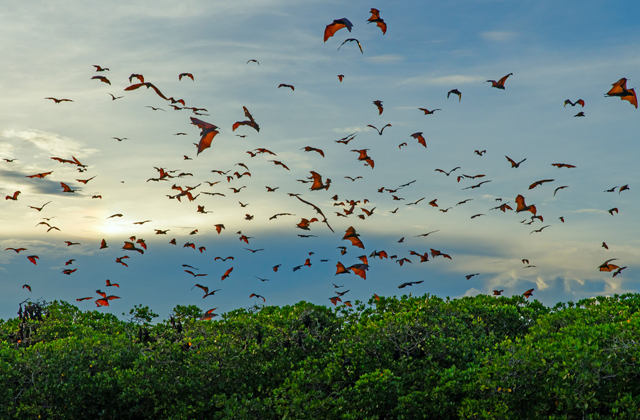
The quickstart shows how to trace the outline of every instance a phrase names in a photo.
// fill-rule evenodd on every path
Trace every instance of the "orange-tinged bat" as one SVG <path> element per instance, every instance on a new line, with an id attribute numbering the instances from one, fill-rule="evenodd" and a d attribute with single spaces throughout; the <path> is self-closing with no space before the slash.
<path id="1" fill-rule="evenodd" d="M 500 79 L 496 82 L 495 80 L 488 80 L 484 83 L 489 82 L 493 83 L 492 84 L 492 87 L 504 90 L 505 89 L 504 84 L 509 76 L 513 75 L 513 73 L 509 73 Z"/>
<path id="2" fill-rule="evenodd" d="M 380 100 L 374 100 L 373 103 L 378 108 L 379 114 L 380 116 L 383 112 L 383 102 Z"/>
<path id="3" fill-rule="evenodd" d="M 535 289 L 531 288 L 533 289 L 529 289 L 523 293 L 523 296 L 527 298 L 528 299 L 531 295 L 532 297 L 532 294 Z"/>
<path id="4" fill-rule="evenodd" d="M 355 274 L 366 280 L 366 270 L 367 272 L 369 266 L 367 264 L 361 263 L 363 264 L 355 264 L 347 268 L 347 269 L 351 270 Z"/>
<path id="5" fill-rule="evenodd" d="M 27 248 L 13 248 L 9 247 L 11 248 L 5 248 L 5 250 L 12 250 L 16 252 L 17 253 L 21 252 L 22 251 L 27 250 Z"/>
<path id="6" fill-rule="evenodd" d="M 119 284 L 117 283 L 111 283 L 111 282 L 108 278 L 106 281 L 106 286 L 109 287 L 118 287 L 119 289 Z"/>
<path id="7" fill-rule="evenodd" d="M 637 97 L 634 89 L 627 89 L 626 85 L 627 79 L 625 78 L 620 78 L 616 83 L 612 84 L 612 88 L 604 96 L 611 97 L 620 97 L 620 99 L 628 101 L 638 109 Z"/>
<path id="8" fill-rule="evenodd" d="M 93 76 L 92 79 L 100 80 L 100 81 L 108 84 L 111 85 L 111 83 L 108 78 L 107 78 L 104 76 Z"/>
<path id="9" fill-rule="evenodd" d="M 17 201 L 17 198 L 21 191 L 15 191 L 12 196 L 7 195 L 5 198 L 6 200 L 10 200 Z"/>
<path id="10" fill-rule="evenodd" d="M 214 308 L 205 312 L 199 319 L 200 320 L 209 320 L 213 318 L 214 317 L 219 316 L 216 314 L 212 312 L 218 308 Z"/>
<path id="11" fill-rule="evenodd" d="M 134 243 L 129 241 L 124 241 L 124 245 L 122 249 L 125 250 L 133 250 L 138 252 L 142 254 L 144 254 L 144 250 L 139 248 L 136 248 Z"/>
<path id="12" fill-rule="evenodd" d="M 310 190 L 314 191 L 323 189 L 328 190 L 331 182 L 331 180 L 327 178 L 326 184 L 323 184 L 321 175 L 314 171 L 310 171 L 311 175 L 312 175 L 313 183 L 311 187 L 310 186 Z"/>
<path id="13" fill-rule="evenodd" d="M 69 102 L 73 102 L 73 100 L 69 99 L 59 99 L 52 97 L 48 97 L 44 99 L 49 99 L 54 101 L 57 105 L 59 103 L 68 101 Z"/>
<path id="14" fill-rule="evenodd" d="M 518 213 L 522 211 L 529 211 L 535 216 L 537 212 L 535 205 L 526 206 L 525 199 L 522 195 L 518 195 L 515 200 L 516 204 L 517 204 L 516 213 Z"/>
<path id="15" fill-rule="evenodd" d="M 194 80 L 194 76 L 190 73 L 182 73 L 180 74 L 179 75 L 179 81 L 181 81 L 183 77 L 188 77 Z"/>
<path id="16" fill-rule="evenodd" d="M 93 297 L 85 297 L 83 298 L 79 298 L 75 300 L 79 302 L 81 301 L 93 299 Z"/>
<path id="17" fill-rule="evenodd" d="M 109 303 L 110 300 L 119 299 L 120 299 L 120 297 L 112 295 L 99 299 L 98 298 L 95 302 L 97 307 L 104 306 L 110 306 Z"/>
<path id="18" fill-rule="evenodd" d="M 278 88 L 284 87 L 289 88 L 293 91 L 295 90 L 295 87 L 293 85 L 281 83 L 282 84 L 279 84 Z"/>
<path id="19" fill-rule="evenodd" d="M 31 286 L 27 284 L 25 284 L 21 287 L 24 289 L 26 288 L 27 289 L 31 292 L 32 292 Z"/>
<path id="20" fill-rule="evenodd" d="M 540 180 L 533 183 L 529 186 L 529 189 L 532 189 L 538 186 L 543 184 L 544 183 L 551 182 L 555 180 L 553 179 L 543 179 L 545 180 Z"/>
<path id="21" fill-rule="evenodd" d="M 37 265 L 36 259 L 38 259 L 40 258 L 36 255 L 32 255 L 27 257 L 29 261 L 35 265 Z"/>
<path id="22" fill-rule="evenodd" d="M 564 106 L 565 108 L 567 104 L 571 105 L 572 107 L 579 104 L 580 105 L 583 107 L 585 106 L 585 101 L 581 99 L 576 100 L 578 101 L 573 102 L 569 99 L 568 99 L 564 101 Z"/>
<path id="23" fill-rule="evenodd" d="M 325 42 L 336 33 L 339 29 L 346 28 L 350 33 L 353 25 L 347 18 L 335 19 L 331 24 L 326 26 L 324 33 L 324 42 Z"/>
<path id="24" fill-rule="evenodd" d="M 78 270 L 76 269 L 65 269 L 61 272 L 64 274 L 69 275 Z"/>
<path id="25" fill-rule="evenodd" d="M 135 90 L 143 86 L 154 89 L 155 92 L 162 98 L 166 100 L 170 100 L 165 96 L 164 96 L 156 86 L 149 82 L 144 82 L 140 83 L 134 84 L 124 89 L 126 91 Z M 135 76 L 133 74 L 130 78 Z"/>
<path id="26" fill-rule="evenodd" d="M 36 210 L 40 212 L 47 204 L 51 203 L 51 201 L 50 201 L 46 203 L 45 203 L 41 206 L 40 207 L 28 206 L 29 207 Z"/>
<path id="27" fill-rule="evenodd" d="M 451 89 L 447 94 L 447 98 L 449 98 L 450 94 L 454 94 L 458 96 L 459 98 L 459 103 L 461 100 L 461 92 L 457 89 Z"/>
<path id="28" fill-rule="evenodd" d="M 198 126 L 201 130 L 201 138 L 198 145 L 197 155 L 207 148 L 211 147 L 212 142 L 215 136 L 219 134 L 218 127 L 212 124 L 203 121 L 193 117 L 190 117 L 192 124 Z"/>
<path id="29" fill-rule="evenodd" d="M 63 188 L 63 192 L 74 193 L 76 192 L 76 190 L 72 190 L 68 185 L 62 182 L 61 183 L 61 187 Z"/>
<path id="30" fill-rule="evenodd" d="M 558 168 L 564 168 L 562 167 L 569 168 L 577 168 L 575 167 L 577 166 L 563 163 L 553 163 L 552 166 L 554 166 Z"/>
<path id="31" fill-rule="evenodd" d="M 253 293 L 250 295 L 250 299 L 251 297 L 262 298 L 264 303 L 265 301 L 266 303 L 266 299 L 263 296 Z"/>
<path id="32" fill-rule="evenodd" d="M 230 273 L 233 271 L 233 267 L 230 268 L 225 272 L 221 278 L 221 282 L 222 281 L 229 277 Z"/>
<path id="33" fill-rule="evenodd" d="M 334 297 L 329 298 L 329 300 L 335 305 L 333 306 L 337 305 L 337 302 L 341 302 L 343 301 L 339 298 L 341 297 L 336 296 Z"/>
<path id="34" fill-rule="evenodd" d="M 108 246 L 105 239 L 102 239 L 101 244 L 99 249 L 103 249 L 108 248 Z"/>
<path id="35" fill-rule="evenodd" d="M 25 177 L 32 178 L 41 178 L 41 179 L 48 175 L 49 175 L 54 171 L 50 171 L 48 172 L 40 173 L 32 175 L 31 175 Z"/>
<path id="36" fill-rule="evenodd" d="M 351 226 L 346 230 L 345 234 L 342 239 L 345 240 L 345 239 L 351 241 L 352 245 L 363 249 L 365 248 L 362 242 L 359 238 L 360 235 L 356 233 L 355 228 Z"/>
<path id="37" fill-rule="evenodd" d="M 387 26 L 383 19 L 380 18 L 379 14 L 379 10 L 374 8 L 371 8 L 370 13 L 372 14 L 371 16 L 367 21 L 367 23 L 376 23 L 377 27 L 378 27 L 382 30 L 383 35 L 386 34 L 387 28 Z"/>

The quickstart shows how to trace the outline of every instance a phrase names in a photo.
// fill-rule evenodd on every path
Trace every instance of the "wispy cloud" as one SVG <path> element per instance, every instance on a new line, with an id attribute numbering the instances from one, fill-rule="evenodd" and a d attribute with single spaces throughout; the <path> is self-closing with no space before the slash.
<path id="1" fill-rule="evenodd" d="M 90 155 L 96 152 L 96 149 L 87 149 L 78 141 L 53 133 L 36 130 L 17 131 L 15 130 L 4 130 L 0 136 L 0 138 L 7 140 L 16 139 L 23 140 L 32 144 L 38 148 L 54 156 L 67 156 L 71 155 L 81 157 Z"/>
<path id="2" fill-rule="evenodd" d="M 505 31 L 488 31 L 486 32 L 481 32 L 480 35 L 483 39 L 490 41 L 499 42 L 503 42 L 510 41 L 514 39 L 519 35 L 515 32 Z"/>

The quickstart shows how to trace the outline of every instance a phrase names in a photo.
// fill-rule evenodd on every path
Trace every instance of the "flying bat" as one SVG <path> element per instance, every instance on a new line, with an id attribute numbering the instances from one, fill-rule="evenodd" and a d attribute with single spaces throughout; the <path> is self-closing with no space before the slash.
<path id="1" fill-rule="evenodd" d="M 458 169 L 460 169 L 460 167 L 459 166 L 454 168 L 448 172 L 445 171 L 441 169 L 436 169 L 434 170 L 443 173 L 447 176 L 448 176 L 454 171 Z"/>
<path id="2" fill-rule="evenodd" d="M 581 99 L 576 100 L 578 101 L 573 102 L 569 99 L 566 99 L 564 102 L 564 106 L 565 108 L 567 104 L 571 105 L 572 107 L 579 104 L 580 105 L 583 107 L 585 106 L 585 101 Z"/>
<path id="3" fill-rule="evenodd" d="M 458 96 L 459 98 L 459 103 L 461 100 L 461 92 L 457 89 L 451 89 L 447 94 L 447 98 L 449 98 L 450 94 L 454 94 Z"/>
<path id="4" fill-rule="evenodd" d="M 383 132 L 386 127 L 390 127 L 393 125 L 389 124 L 387 124 L 380 129 L 379 129 L 372 125 L 367 125 L 367 127 L 369 127 L 373 128 L 377 131 L 379 135 L 382 135 Z"/>
<path id="5" fill-rule="evenodd" d="M 363 249 L 365 248 L 362 242 L 359 238 L 360 235 L 356 233 L 355 229 L 351 226 L 346 230 L 345 234 L 342 239 L 345 240 L 349 240 L 352 244 L 352 245 Z"/>
<path id="6" fill-rule="evenodd" d="M 378 108 L 379 114 L 380 116 L 383 112 L 383 102 L 379 100 L 376 100 L 372 103 Z"/>
<path id="7" fill-rule="evenodd" d="M 419 143 L 425 147 L 427 147 L 427 142 L 422 135 L 422 132 L 417 132 L 419 133 L 414 133 L 410 136 L 412 137 L 417 140 L 418 140 L 418 144 Z"/>
<path id="8" fill-rule="evenodd" d="M 384 36 L 385 33 L 386 35 L 387 27 L 387 26 L 383 19 L 381 19 L 379 14 L 379 10 L 374 8 L 371 8 L 370 12 L 371 16 L 368 20 L 367 18 L 367 23 L 376 23 L 376 26 L 380 28 Z"/>
<path id="9" fill-rule="evenodd" d="M 419 284 L 425 282 L 423 281 L 415 281 L 413 282 L 406 282 L 398 286 L 399 289 L 404 288 L 408 286 L 411 286 L 415 284 Z"/>
<path id="10" fill-rule="evenodd" d="M 335 19 L 331 24 L 326 26 L 324 33 L 324 42 L 325 42 L 336 33 L 339 29 L 346 28 L 350 33 L 353 25 L 347 18 Z"/>
<path id="11" fill-rule="evenodd" d="M 108 84 L 111 85 L 111 83 L 108 78 L 107 78 L 104 76 L 94 76 L 90 79 L 95 79 Z"/>
<path id="12" fill-rule="evenodd" d="M 40 212 L 47 204 L 51 203 L 51 201 L 50 201 L 46 203 L 45 203 L 41 206 L 40 207 L 28 206 L 29 207 L 36 210 Z"/>
<path id="13" fill-rule="evenodd" d="M 513 169 L 514 168 L 518 168 L 522 162 L 523 163 L 526 159 L 526 158 L 521 161 L 516 163 L 515 161 L 507 156 L 505 156 L 510 163 L 511 163 Z"/>
<path id="14" fill-rule="evenodd" d="M 179 81 L 181 81 L 183 77 L 188 77 L 194 80 L 194 78 L 193 74 L 189 73 L 183 73 L 179 74 Z"/>
<path id="15" fill-rule="evenodd" d="M 201 138 L 198 145 L 197 155 L 206 149 L 210 147 L 213 140 L 216 135 L 219 134 L 218 127 L 212 124 L 203 121 L 193 117 L 190 117 L 192 124 L 198 126 L 201 130 Z"/>
<path id="16" fill-rule="evenodd" d="M 253 293 L 248 297 L 253 298 L 251 297 L 262 298 L 264 303 L 265 301 L 266 303 L 266 299 L 263 296 Z"/>
<path id="17" fill-rule="evenodd" d="M 59 99 L 52 97 L 48 97 L 44 99 L 47 99 L 52 100 L 57 104 L 63 102 L 73 102 L 73 100 L 69 99 Z"/>
<path id="18" fill-rule="evenodd" d="M 555 180 L 553 179 L 542 179 L 544 180 L 540 180 L 533 183 L 529 186 L 529 189 L 532 189 L 544 183 L 551 182 Z M 555 193 L 554 194 L 555 196 Z"/>
<path id="19" fill-rule="evenodd" d="M 10 200 L 17 201 L 17 198 L 21 191 L 15 191 L 12 196 L 7 195 L 5 198 L 6 200 Z"/>
<path id="20" fill-rule="evenodd" d="M 49 175 L 54 171 L 50 171 L 48 172 L 40 173 L 32 175 L 27 176 L 25 177 L 32 178 L 39 178 L 41 179 L 47 176 L 48 175 Z"/>
<path id="21" fill-rule="evenodd" d="M 539 233 L 544 229 L 550 226 L 551 225 L 546 225 L 542 227 L 542 228 L 534 230 L 531 232 L 530 233 L 530 234 L 535 233 L 533 232 Z"/>
<path id="22" fill-rule="evenodd" d="M 569 168 L 577 168 L 575 167 L 577 166 L 563 163 L 553 163 L 552 166 L 554 166 L 558 168 L 564 168 L 562 167 Z"/>
<path id="23" fill-rule="evenodd" d="M 281 83 L 282 84 L 279 84 L 278 88 L 284 87 L 289 88 L 293 91 L 295 90 L 294 86 L 293 85 Z"/>
<path id="24" fill-rule="evenodd" d="M 523 293 L 523 296 L 527 298 L 528 299 L 531 295 L 532 297 L 532 294 L 535 289 L 531 288 L 533 289 L 529 289 Z"/>
<path id="25" fill-rule="evenodd" d="M 425 113 L 423 114 L 426 115 L 430 115 L 437 111 L 442 109 L 436 109 L 430 110 L 423 108 L 417 108 Z"/>
<path id="26" fill-rule="evenodd" d="M 137 89 L 143 86 L 145 86 L 148 90 L 148 88 L 152 88 L 156 93 L 159 96 L 163 99 L 168 101 L 169 99 L 161 93 L 159 89 L 156 86 L 149 82 L 142 82 L 144 83 L 140 83 L 134 84 L 124 89 L 126 91 L 136 90 Z"/>
<path id="27" fill-rule="evenodd" d="M 607 97 L 618 97 L 622 100 L 629 101 L 635 108 L 639 108 L 638 107 L 637 97 L 634 89 L 627 89 L 626 85 L 627 79 L 625 78 L 620 78 L 616 83 L 612 84 L 612 88 L 604 95 Z"/>
<path id="28" fill-rule="evenodd" d="M 488 80 L 484 83 L 490 82 L 492 83 L 492 87 L 503 90 L 505 89 L 504 84 L 506 80 L 509 76 L 513 75 L 513 73 L 509 73 L 497 81 L 493 80 Z"/>

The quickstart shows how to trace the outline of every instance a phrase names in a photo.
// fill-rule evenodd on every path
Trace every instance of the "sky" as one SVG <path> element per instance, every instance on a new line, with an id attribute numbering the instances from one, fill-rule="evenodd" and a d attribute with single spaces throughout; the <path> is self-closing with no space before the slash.
<path id="1" fill-rule="evenodd" d="M 3 66 L 0 76 L 0 194 L 13 197 L 0 203 L 0 318 L 13 317 L 23 300 L 65 300 L 86 311 L 95 309 L 119 315 L 142 303 L 165 319 L 176 305 L 194 305 L 219 314 L 256 304 L 287 305 L 302 301 L 332 306 L 330 298 L 348 290 L 337 303 L 367 301 L 373 296 L 430 295 L 455 298 L 502 291 L 506 297 L 534 289 L 532 297 L 547 305 L 597 296 L 639 292 L 640 255 L 638 140 L 640 113 L 630 102 L 604 95 L 623 76 L 631 89 L 640 81 L 640 35 L 631 17 L 640 12 L 637 2 L 578 2 L 473 0 L 391 2 L 287 1 L 148 1 L 80 2 L 12 1 L 0 18 Z M 163 94 L 204 110 L 176 109 L 152 89 L 124 90 L 139 81 L 131 74 L 140 74 Z M 219 127 L 210 147 L 196 153 L 201 131 L 191 117 Z M 344 27 L 323 43 L 324 27 L 343 17 L 353 23 L 351 33 Z M 347 267 L 362 263 L 367 255 L 366 280 L 353 273 L 336 274 L 338 262 Z M 311 170 L 332 181 L 327 189 L 310 190 Z M 122 248 L 133 236 L 146 242 L 144 253 Z M 371 8 L 378 9 L 388 31 L 368 22 Z M 97 290 L 121 298 L 97 308 Z M 615 276 L 598 268 L 607 261 L 625 269 Z M 519 194 L 537 211 L 514 211 Z M 365 249 L 343 238 L 352 226 Z M 244 106 L 260 128 L 232 124 L 246 120 Z M 295 227 L 302 220 L 317 217 L 307 231 Z M 488 83 L 509 74 L 501 90 Z M 363 148 L 374 163 L 373 167 L 358 159 Z M 218 292 L 205 298 L 196 283 Z M 291 194 L 295 194 L 322 210 L 323 216 Z M 427 148 L 410 135 L 422 132 Z M 193 202 L 176 188 L 192 189 Z M 584 101 L 585 105 L 564 105 L 566 99 Z M 276 154 L 248 154 L 263 147 Z M 523 161 L 516 169 L 505 157 Z M 350 200 L 359 201 L 346 218 Z M 53 156 L 83 164 L 59 163 Z M 567 163 L 576 168 L 554 167 L 552 163 Z M 161 180 L 159 168 L 173 173 Z M 371 257 L 384 249 L 389 258 Z M 440 110 L 426 116 L 419 108 Z M 432 249 L 452 257 L 432 256 Z M 504 203 L 514 210 L 494 209 Z M 56 103 L 48 97 L 73 100 Z M 552 179 L 531 189 L 531 183 Z M 373 101 L 383 101 L 381 113 Z M 63 192 L 62 182 L 75 192 Z M 404 282 L 423 282 L 401 288 Z M 44 178 L 29 176 L 49 172 Z"/>

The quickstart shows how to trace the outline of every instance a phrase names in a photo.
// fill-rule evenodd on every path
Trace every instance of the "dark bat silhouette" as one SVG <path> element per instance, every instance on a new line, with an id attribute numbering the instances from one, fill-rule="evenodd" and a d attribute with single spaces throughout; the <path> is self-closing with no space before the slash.
<path id="1" fill-rule="evenodd" d="M 526 159 L 526 158 L 521 161 L 516 163 L 515 161 L 507 156 L 505 156 L 510 163 L 511 163 L 513 169 L 514 168 L 518 168 L 522 162 L 523 163 Z"/>
<path id="2" fill-rule="evenodd" d="M 379 129 L 372 125 L 367 125 L 367 127 L 370 127 L 374 129 L 378 132 L 379 135 L 382 135 L 383 132 L 386 127 L 390 127 L 393 125 L 389 124 L 387 124 L 380 129 Z"/>
<path id="3" fill-rule="evenodd" d="M 188 77 L 192 79 L 194 82 L 194 78 L 193 74 L 189 73 L 182 73 L 180 74 L 179 75 L 179 80 L 180 82 L 183 77 Z"/>
<path id="4" fill-rule="evenodd" d="M 450 94 L 454 94 L 458 96 L 459 97 L 459 101 L 461 101 L 461 97 L 462 93 L 457 89 L 451 89 L 447 94 L 447 98 L 449 98 Z"/>
<path id="5" fill-rule="evenodd" d="M 529 189 L 532 189 L 538 186 L 544 184 L 542 183 L 552 182 L 555 180 L 553 179 L 542 179 L 544 180 L 540 180 L 533 183 L 529 186 Z"/>
<path id="6" fill-rule="evenodd" d="M 44 99 L 47 99 L 52 100 L 57 104 L 61 103 L 62 102 L 73 102 L 73 100 L 69 99 L 59 99 L 52 97 L 48 97 Z"/>
<path id="7" fill-rule="evenodd" d="M 169 99 L 161 93 L 161 92 L 156 86 L 149 82 L 144 82 L 140 83 L 134 84 L 124 89 L 126 91 L 136 90 L 137 89 L 143 86 L 145 86 L 148 90 L 148 88 L 152 88 L 156 93 L 159 96 L 163 99 L 168 101 Z"/>
<path id="8" fill-rule="evenodd" d="M 278 88 L 285 87 L 289 88 L 293 91 L 295 90 L 294 86 L 289 84 L 285 84 L 281 83 L 282 84 L 279 84 Z"/>
<path id="9" fill-rule="evenodd" d="M 404 288 L 408 286 L 411 286 L 415 284 L 419 284 L 425 282 L 423 281 L 414 281 L 412 282 L 406 282 L 398 286 L 399 289 Z"/>
<path id="10" fill-rule="evenodd" d="M 585 106 L 585 101 L 581 99 L 576 100 L 578 101 L 573 102 L 569 99 L 568 99 L 564 101 L 564 106 L 565 108 L 567 104 L 571 105 L 572 107 L 579 104 L 580 105 L 583 107 Z"/>

